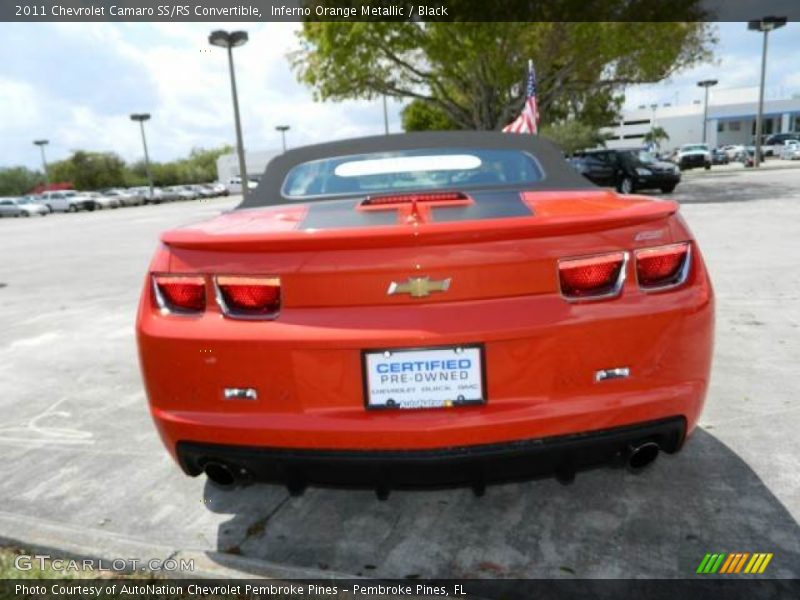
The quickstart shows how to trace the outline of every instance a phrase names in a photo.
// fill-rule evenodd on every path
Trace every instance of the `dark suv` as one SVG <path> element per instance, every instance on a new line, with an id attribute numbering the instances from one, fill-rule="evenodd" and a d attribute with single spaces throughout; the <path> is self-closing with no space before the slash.
<path id="1" fill-rule="evenodd" d="M 681 179 L 680 169 L 672 163 L 659 161 L 646 150 L 636 148 L 634 149 L 606 149 L 577 152 L 569 161 L 582 175 L 597 185 L 616 188 L 621 193 L 633 193 L 639 190 L 658 189 L 665 193 L 669 193 L 673 191 Z"/>

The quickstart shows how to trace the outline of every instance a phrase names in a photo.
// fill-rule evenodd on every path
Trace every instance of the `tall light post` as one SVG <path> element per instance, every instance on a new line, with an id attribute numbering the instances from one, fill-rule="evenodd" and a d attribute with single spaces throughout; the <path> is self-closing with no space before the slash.
<path id="1" fill-rule="evenodd" d="M 759 167 L 760 163 L 763 109 L 766 64 L 769 32 L 784 26 L 787 20 L 786 17 L 767 16 L 759 20 L 748 21 L 748 30 L 763 32 L 762 57 L 758 110 L 756 124 L 754 167 Z"/>
<path id="2" fill-rule="evenodd" d="M 286 131 L 290 130 L 290 125 L 279 125 L 274 128 L 281 133 L 282 139 L 282 144 L 283 152 L 286 153 Z"/>
<path id="3" fill-rule="evenodd" d="M 706 144 L 707 136 L 707 126 L 708 102 L 709 88 L 718 84 L 718 80 L 710 79 L 697 82 L 697 86 L 704 88 L 705 95 L 704 98 L 704 104 L 702 128 L 702 142 Z"/>
<path id="4" fill-rule="evenodd" d="M 387 105 L 387 98 L 384 93 L 382 97 L 383 103 L 383 111 L 384 123 L 385 135 L 389 134 L 388 112 Z"/>
<path id="5" fill-rule="evenodd" d="M 131 120 L 139 122 L 143 146 L 144 151 L 145 165 L 149 186 L 149 197 L 151 201 L 153 200 L 154 190 L 153 179 L 149 161 L 149 157 L 144 126 L 144 122 L 150 119 L 150 113 L 135 113 L 130 115 Z"/>
<path id="6" fill-rule="evenodd" d="M 48 185 L 49 183 L 49 175 L 48 168 L 46 160 L 45 151 L 44 147 L 50 142 L 46 139 L 41 139 L 39 140 L 34 140 L 33 143 L 40 147 L 42 161 L 45 178 L 45 184 Z"/>
<path id="7" fill-rule="evenodd" d="M 249 190 L 249 184 L 247 174 L 243 141 L 233 59 L 232 48 L 244 45 L 248 40 L 248 35 L 246 31 L 239 31 L 229 32 L 222 30 L 217 30 L 210 34 L 208 40 L 211 45 L 226 48 L 228 53 L 229 66 L 237 143 L 237 151 L 238 157 L 242 191 L 242 196 L 245 198 Z"/>

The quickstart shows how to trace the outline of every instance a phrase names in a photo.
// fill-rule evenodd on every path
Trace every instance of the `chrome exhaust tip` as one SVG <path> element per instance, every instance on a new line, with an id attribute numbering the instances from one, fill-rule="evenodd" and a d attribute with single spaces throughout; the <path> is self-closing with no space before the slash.
<path id="1" fill-rule="evenodd" d="M 654 442 L 647 442 L 642 444 L 630 447 L 628 452 L 627 461 L 627 466 L 630 471 L 634 473 L 640 472 L 655 461 L 660 452 L 660 448 L 658 444 Z"/>

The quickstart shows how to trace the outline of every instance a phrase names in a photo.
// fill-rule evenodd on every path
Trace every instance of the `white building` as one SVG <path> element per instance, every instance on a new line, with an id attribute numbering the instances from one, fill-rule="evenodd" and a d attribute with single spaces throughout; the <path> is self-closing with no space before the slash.
<path id="1" fill-rule="evenodd" d="M 670 137 L 661 143 L 661 150 L 670 150 L 686 143 L 702 142 L 703 108 L 702 100 L 686 105 L 676 105 L 662 104 L 641 106 L 637 109 L 624 111 L 619 125 L 601 130 L 611 136 L 607 143 L 610 148 L 641 146 L 646 133 L 656 126 L 663 128 Z M 752 145 L 754 141 L 758 100 L 758 88 L 746 88 L 711 90 L 709 94 L 708 119 L 706 126 L 706 141 L 711 147 L 730 144 Z M 764 135 L 787 132 L 800 132 L 800 94 L 788 99 L 765 99 L 762 131 Z"/>
<path id="2" fill-rule="evenodd" d="M 245 160 L 248 177 L 260 177 L 264 172 L 267 163 L 275 156 L 281 153 L 280 149 L 269 151 L 245 152 Z M 240 175 L 238 156 L 234 151 L 233 153 L 222 155 L 217 159 L 217 175 L 218 181 L 227 182 L 232 178 Z"/>

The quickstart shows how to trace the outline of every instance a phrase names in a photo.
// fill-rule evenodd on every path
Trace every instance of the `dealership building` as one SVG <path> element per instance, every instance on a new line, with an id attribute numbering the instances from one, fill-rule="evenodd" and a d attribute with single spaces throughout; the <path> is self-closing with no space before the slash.
<path id="1" fill-rule="evenodd" d="M 661 150 L 670 150 L 683 144 L 701 142 L 704 116 L 703 100 L 696 100 L 689 104 L 681 105 L 666 103 L 643 105 L 636 109 L 624 111 L 619 123 L 601 130 L 610 137 L 606 145 L 611 148 L 631 147 L 644 145 L 643 138 L 652 127 L 662 127 L 670 137 L 661 143 Z M 713 147 L 731 144 L 752 145 L 754 141 L 758 106 L 758 88 L 713 89 L 709 91 L 708 118 L 706 125 L 706 142 Z M 792 97 L 765 99 L 764 103 L 762 131 L 764 135 L 788 132 L 800 132 L 800 93 Z"/>

